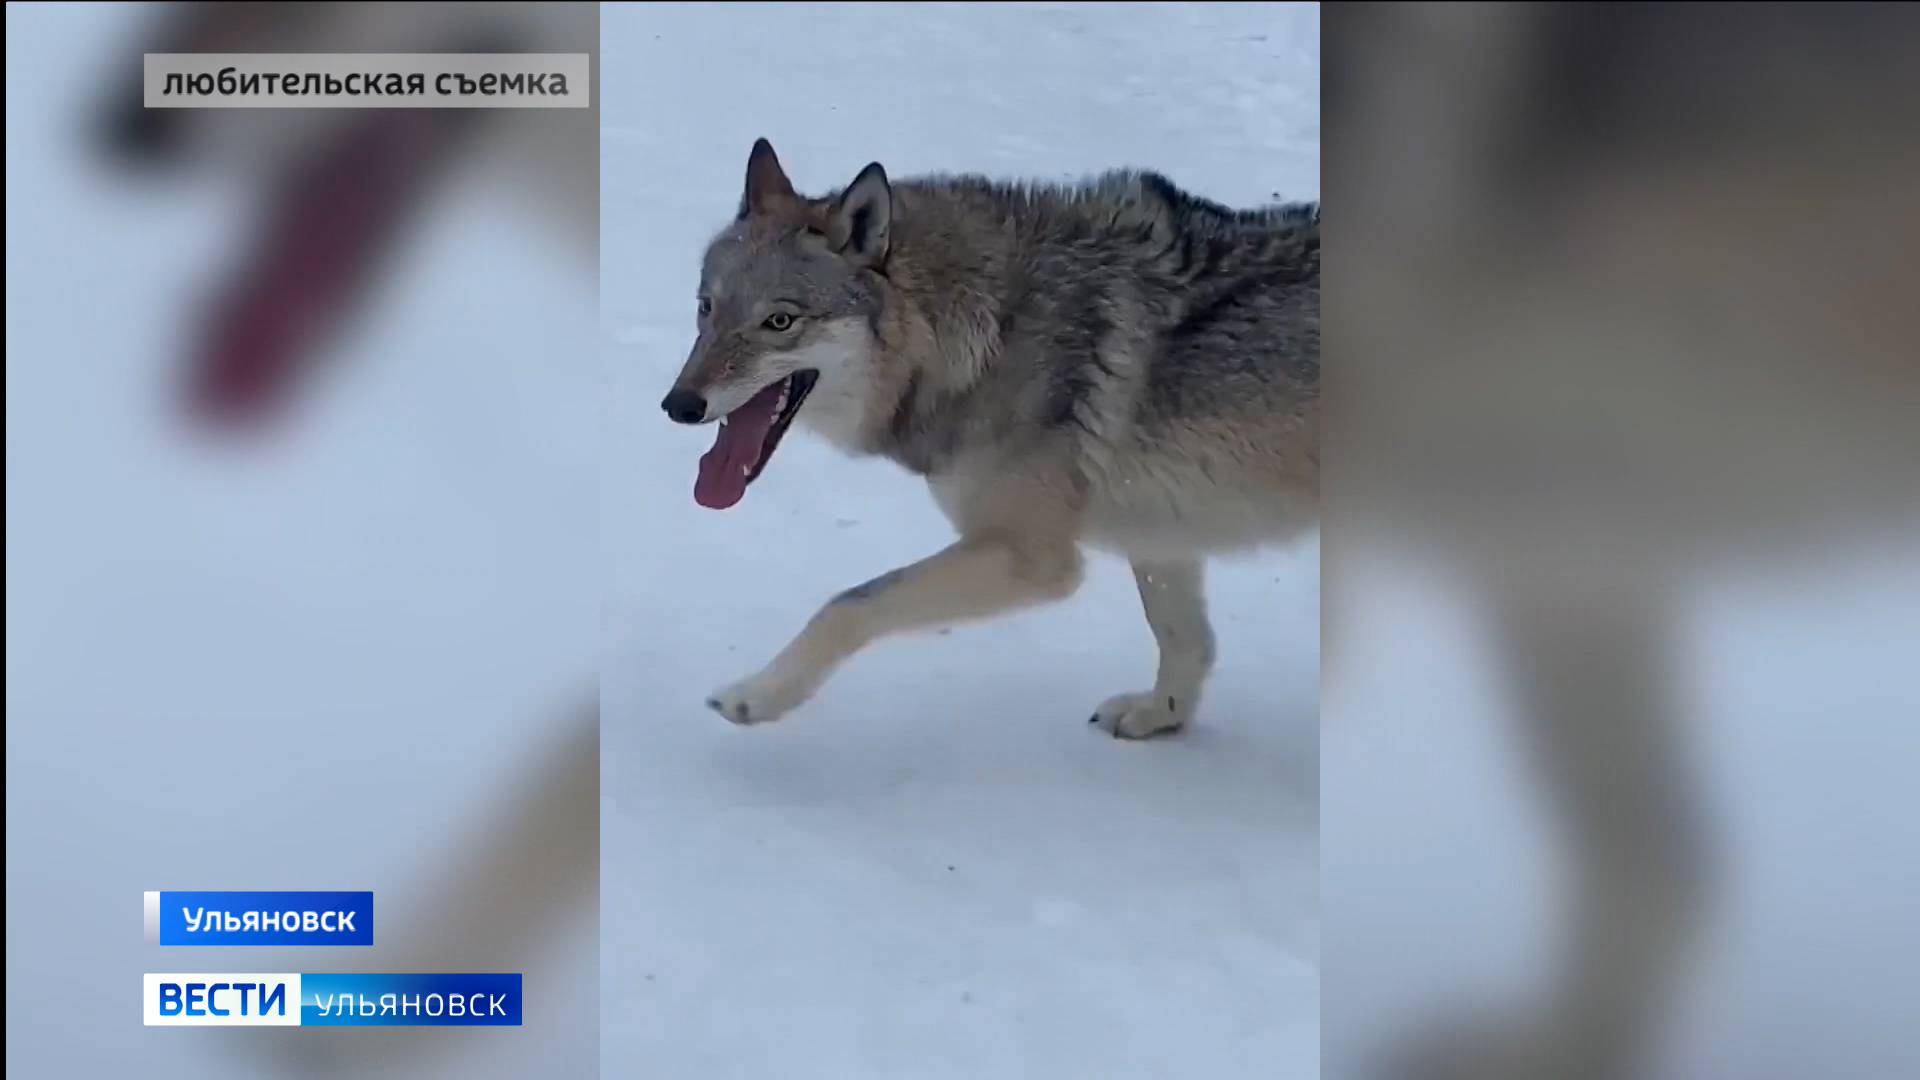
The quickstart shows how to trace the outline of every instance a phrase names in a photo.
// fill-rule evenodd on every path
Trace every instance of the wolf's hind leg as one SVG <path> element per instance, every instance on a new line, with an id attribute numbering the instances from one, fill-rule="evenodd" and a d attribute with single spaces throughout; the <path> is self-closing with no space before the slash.
<path id="1" fill-rule="evenodd" d="M 1159 646 L 1159 668 L 1152 691 L 1118 695 L 1102 704 L 1091 719 L 1093 723 L 1119 738 L 1139 739 L 1182 729 L 1191 717 L 1215 658 L 1215 641 L 1206 610 L 1203 562 L 1198 560 L 1150 561 L 1135 560 L 1131 565 L 1148 621 Z"/>
<path id="2" fill-rule="evenodd" d="M 933 556 L 843 592 L 818 611 L 805 628 L 763 671 L 712 695 L 707 704 L 734 723 L 749 724 L 775 720 L 810 697 L 835 668 L 871 642 L 888 635 L 982 619 L 1045 602 L 1063 600 L 1076 590 L 1083 574 L 1080 553 L 1072 544 L 1024 544 L 1000 539 L 972 539 L 959 542 Z"/>

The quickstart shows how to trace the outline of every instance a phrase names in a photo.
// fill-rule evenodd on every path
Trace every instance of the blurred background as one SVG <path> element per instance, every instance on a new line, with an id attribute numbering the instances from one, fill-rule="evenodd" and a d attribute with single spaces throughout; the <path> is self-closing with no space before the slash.
<path id="1" fill-rule="evenodd" d="M 597 463 L 595 381 L 597 111 L 409 110 L 146 111 L 137 94 L 142 52 L 595 52 L 598 10 L 591 4 L 10 4 L 7 8 L 7 1073 L 18 1076 L 592 1076 L 597 1074 Z M 229 1031 L 143 1028 L 134 1020 L 142 971 L 511 971 L 527 976 L 524 1028 Z M 374 889 L 377 945 L 367 950 L 163 949 L 143 943 L 138 909 L 144 889 Z"/>
<path id="2" fill-rule="evenodd" d="M 1325 11 L 1326 340 L 1329 401 L 1322 772 L 1323 1041 L 1328 1075 L 1452 1077 L 1887 1078 L 1920 1075 L 1911 978 L 1920 960 L 1920 860 L 1912 770 L 1920 759 L 1920 304 L 1920 18 L 1911 4 L 1332 4 Z"/>

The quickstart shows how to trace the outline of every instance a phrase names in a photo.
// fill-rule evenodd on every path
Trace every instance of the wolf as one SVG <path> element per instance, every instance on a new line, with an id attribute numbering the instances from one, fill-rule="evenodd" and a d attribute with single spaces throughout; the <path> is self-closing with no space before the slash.
<path id="1" fill-rule="evenodd" d="M 1449 576 L 1478 609 L 1507 682 L 1521 744 L 1562 847 L 1567 887 L 1555 966 L 1524 1009 L 1470 1020 L 1391 1056 L 1387 1075 L 1433 1080 L 1619 1080 L 1653 1071 L 1665 1020 L 1705 934 L 1719 877 L 1692 762 L 1684 636 L 1691 600 L 1728 580 L 1920 535 L 1920 305 L 1920 189 L 1919 98 L 1920 14 L 1911 5 L 1764 5 L 1733 16 L 1712 4 L 1333 4 L 1327 13 L 1327 181 L 1340 195 L 1340 387 L 1341 550 L 1364 551 L 1368 532 Z M 1846 718 L 1824 708 L 1807 716 L 1808 737 L 1823 739 Z M 1775 1076 L 1845 1072 L 1798 1060 Z M 1327 610 L 1338 608 L 1346 583 L 1335 574 Z M 1332 1032 L 1349 1001 L 1329 1002 Z M 1373 1075 L 1370 1062 L 1327 1073 Z"/>
<path id="2" fill-rule="evenodd" d="M 1152 688 L 1113 696 L 1093 710 L 1091 722 L 1120 739 L 1142 739 L 1180 731 L 1192 719 L 1216 653 L 1203 590 L 1206 559 L 1293 540 L 1317 525 L 1319 484 L 1319 204 L 1313 202 L 1237 211 L 1187 193 L 1156 172 L 1114 171 L 1071 186 L 996 182 L 976 175 L 939 175 L 893 182 L 875 161 L 843 189 L 814 199 L 797 194 L 768 140 L 751 147 L 738 212 L 706 248 L 697 297 L 697 340 L 660 406 L 674 423 L 718 425 L 714 447 L 700 460 L 694 493 L 700 505 L 721 510 L 740 502 L 796 422 L 848 454 L 885 457 L 923 479 L 959 537 L 945 550 L 837 594 L 763 670 L 712 694 L 708 706 L 741 726 L 775 721 L 809 699 L 838 666 L 879 637 L 987 618 L 1072 596 L 1082 579 L 1084 547 L 1126 557 L 1160 653 Z"/>

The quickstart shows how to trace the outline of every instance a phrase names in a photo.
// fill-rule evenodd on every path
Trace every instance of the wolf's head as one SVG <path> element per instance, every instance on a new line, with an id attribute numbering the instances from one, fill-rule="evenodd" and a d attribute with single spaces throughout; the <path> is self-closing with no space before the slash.
<path id="1" fill-rule="evenodd" d="M 721 423 L 714 447 L 701 459 L 694 495 L 701 505 L 720 510 L 734 505 L 763 470 L 790 424 L 812 398 L 817 408 L 864 400 L 859 391 L 875 355 L 886 287 L 882 274 L 888 252 L 894 201 L 888 179 L 878 162 L 868 165 L 841 194 L 815 201 L 795 193 L 770 144 L 761 138 L 751 150 L 738 216 L 711 242 L 704 259 L 697 301 L 698 336 L 687 361 L 661 406 L 672 420 L 682 424 Z"/>

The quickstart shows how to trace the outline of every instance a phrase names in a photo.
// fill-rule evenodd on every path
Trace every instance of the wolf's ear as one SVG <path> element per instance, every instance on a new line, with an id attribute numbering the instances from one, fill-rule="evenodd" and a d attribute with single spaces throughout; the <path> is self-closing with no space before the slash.
<path id="1" fill-rule="evenodd" d="M 876 267 L 884 261 L 888 252 L 892 209 L 892 196 L 890 184 L 882 166 L 874 161 L 863 169 L 834 205 L 829 221 L 828 239 L 835 249 L 858 265 Z"/>
<path id="2" fill-rule="evenodd" d="M 752 147 L 747 168 L 744 191 L 738 215 L 743 220 L 752 213 L 768 210 L 774 203 L 796 199 L 796 194 L 769 141 L 760 137 Z"/>

